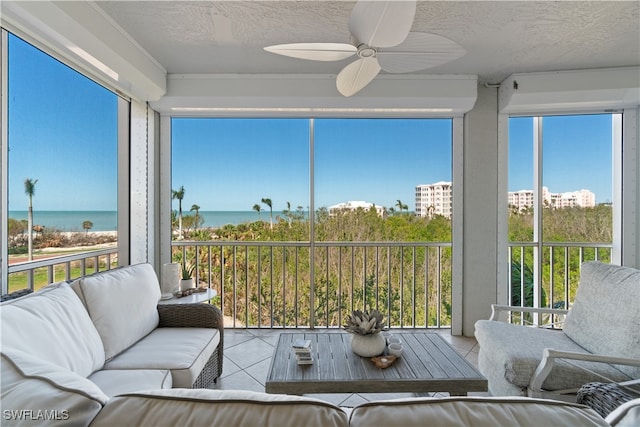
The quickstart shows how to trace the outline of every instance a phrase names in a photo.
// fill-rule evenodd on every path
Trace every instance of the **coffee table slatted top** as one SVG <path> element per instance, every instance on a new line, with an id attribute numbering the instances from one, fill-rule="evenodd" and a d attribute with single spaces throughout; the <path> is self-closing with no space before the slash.
<path id="1" fill-rule="evenodd" d="M 474 366 L 466 360 L 437 333 L 421 332 L 411 332 L 393 333 L 403 342 L 403 354 L 390 367 L 383 369 L 376 367 L 370 359 L 358 356 L 351 351 L 351 335 L 344 333 L 316 332 L 302 332 L 298 333 L 281 333 L 275 349 L 265 386 L 266 393 L 300 394 L 323 393 L 355 393 L 448 392 L 452 395 L 465 395 L 469 392 L 487 392 L 487 381 Z M 298 365 L 291 344 L 298 339 L 311 339 L 311 350 L 314 361 L 312 365 Z"/>

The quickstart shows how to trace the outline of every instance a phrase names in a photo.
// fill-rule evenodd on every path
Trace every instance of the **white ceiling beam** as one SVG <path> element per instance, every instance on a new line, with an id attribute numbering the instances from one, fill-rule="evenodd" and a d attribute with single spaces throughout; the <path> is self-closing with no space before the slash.
<path id="1" fill-rule="evenodd" d="M 471 109 L 475 103 L 477 92 L 477 77 L 473 75 L 420 76 L 416 75 L 380 75 L 364 89 L 352 97 L 344 97 L 336 90 L 335 75 L 168 75 L 167 94 L 150 106 L 164 115 L 181 116 L 246 116 L 337 117 L 445 117 L 460 116 Z"/>
<path id="2" fill-rule="evenodd" d="M 617 68 L 514 74 L 501 83 L 499 91 L 499 109 L 501 113 L 514 114 L 555 113 L 589 111 L 619 110 L 625 108 L 636 108 L 640 103 L 640 67 L 623 67 Z"/>
<path id="3" fill-rule="evenodd" d="M 1 5 L 1 14 L 2 26 L 33 43 L 85 73 L 131 97 L 144 101 L 159 99 L 166 91 L 166 70 L 151 57 L 99 8 L 91 1 L 26 1 L 4 0 Z"/>

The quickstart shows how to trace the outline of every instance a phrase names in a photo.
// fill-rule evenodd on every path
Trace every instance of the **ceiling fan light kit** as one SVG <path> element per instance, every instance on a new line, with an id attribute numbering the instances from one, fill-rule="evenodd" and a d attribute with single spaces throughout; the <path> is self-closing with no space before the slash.
<path id="1" fill-rule="evenodd" d="M 300 59 L 322 61 L 339 61 L 355 55 L 359 58 L 343 68 L 337 76 L 336 87 L 342 95 L 348 97 L 354 95 L 366 86 L 383 70 L 392 73 L 405 73 L 434 67 L 454 60 L 464 55 L 467 51 L 455 42 L 445 37 L 430 33 L 410 32 L 416 12 L 416 1 L 369 1 L 361 0 L 356 3 L 350 16 L 348 24 L 352 43 L 301 43 L 283 44 L 265 47 L 266 51 L 273 53 Z"/>

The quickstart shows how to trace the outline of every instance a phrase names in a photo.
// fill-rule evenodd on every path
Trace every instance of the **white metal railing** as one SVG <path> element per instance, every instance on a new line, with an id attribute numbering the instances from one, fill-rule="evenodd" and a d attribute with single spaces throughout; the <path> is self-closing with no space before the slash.
<path id="1" fill-rule="evenodd" d="M 451 243 L 399 242 L 315 242 L 173 241 L 173 262 L 196 264 L 198 282 L 216 290 L 223 314 L 229 317 L 233 327 L 257 327 L 277 328 L 340 327 L 346 317 L 353 309 L 377 309 L 385 314 L 391 327 L 450 327 L 451 299 Z"/>
<path id="2" fill-rule="evenodd" d="M 390 327 L 449 327 L 451 319 L 451 242 L 313 242 L 173 241 L 173 261 L 196 264 L 197 280 L 218 292 L 219 303 L 224 315 L 229 317 L 233 327 L 339 327 L 353 309 L 377 309 L 386 314 Z M 514 242 L 509 244 L 509 260 L 512 270 L 508 283 L 509 303 L 523 307 L 534 306 L 533 301 L 541 308 L 569 308 L 578 285 L 582 262 L 593 260 L 610 263 L 612 245 L 593 243 L 546 243 Z M 24 288 L 36 289 L 47 284 L 113 268 L 117 265 L 117 247 L 8 265 L 9 292 Z M 524 315 L 511 320 L 523 323 L 529 321 Z M 514 273 L 514 265 L 520 272 L 519 278 Z"/>
<path id="3" fill-rule="evenodd" d="M 117 265 L 117 247 L 59 256 L 11 264 L 8 265 L 8 292 L 26 288 L 34 290 L 51 283 L 59 281 L 68 281 L 94 272 L 111 269 Z"/>
<path id="4" fill-rule="evenodd" d="M 511 268 L 508 284 L 509 305 L 542 308 L 569 309 L 579 284 L 582 263 L 588 261 L 611 262 L 612 244 L 599 243 L 569 242 L 547 242 L 540 244 L 529 242 L 509 242 L 509 264 Z M 511 317 L 511 321 L 523 324 L 529 323 L 544 324 L 554 321 L 553 317 L 549 316 L 537 318 L 532 315 L 523 314 Z"/>

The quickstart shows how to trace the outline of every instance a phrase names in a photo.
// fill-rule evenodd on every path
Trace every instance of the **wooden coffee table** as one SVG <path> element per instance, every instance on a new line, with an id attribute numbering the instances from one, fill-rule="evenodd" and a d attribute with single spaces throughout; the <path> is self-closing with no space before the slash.
<path id="1" fill-rule="evenodd" d="M 410 332 L 392 333 L 402 340 L 404 349 L 401 357 L 386 369 L 377 368 L 370 359 L 361 357 L 351 351 L 351 335 L 344 333 L 316 332 L 299 333 L 281 333 L 275 349 L 265 386 L 266 393 L 298 394 L 325 393 L 361 393 L 448 392 L 452 395 L 465 395 L 469 392 L 480 392 L 487 391 L 487 379 L 482 376 L 479 371 L 466 360 L 437 333 L 421 332 Z M 313 365 L 297 365 L 297 361 L 292 349 L 292 342 L 297 339 L 310 339 L 314 361 Z"/>

